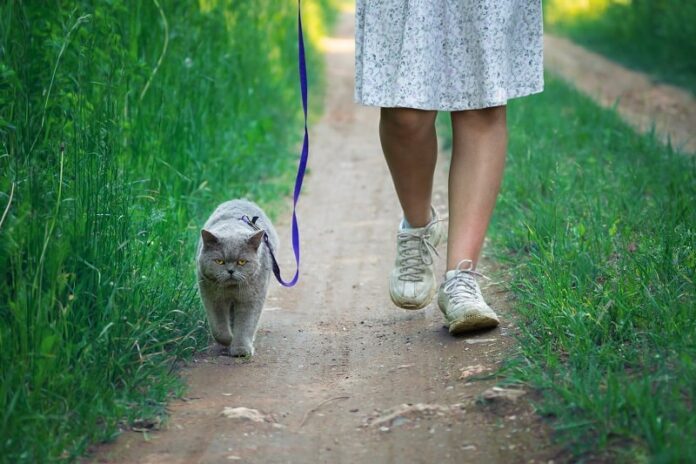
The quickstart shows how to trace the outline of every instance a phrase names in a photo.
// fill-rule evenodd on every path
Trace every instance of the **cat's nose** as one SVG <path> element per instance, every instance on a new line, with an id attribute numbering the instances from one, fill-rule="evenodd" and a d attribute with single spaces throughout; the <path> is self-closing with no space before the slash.
<path id="1" fill-rule="evenodd" d="M 228 269 L 228 273 L 231 275 L 233 275 L 235 271 L 232 269 Z"/>

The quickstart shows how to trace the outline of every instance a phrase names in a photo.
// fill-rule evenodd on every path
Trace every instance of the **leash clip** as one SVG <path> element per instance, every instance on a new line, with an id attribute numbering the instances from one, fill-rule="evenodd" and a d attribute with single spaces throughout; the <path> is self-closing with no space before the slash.
<path id="1" fill-rule="evenodd" d="M 258 216 L 254 216 L 250 219 L 247 215 L 244 215 L 239 219 L 244 222 L 251 227 L 256 230 L 261 230 L 261 228 L 255 223 L 257 222 L 259 218 Z"/>
<path id="2" fill-rule="evenodd" d="M 292 282 L 287 282 L 283 280 L 280 271 L 279 265 L 267 232 L 260 227 L 257 223 L 259 217 L 255 216 L 250 219 L 247 215 L 243 215 L 240 219 L 256 231 L 263 231 L 263 240 L 267 247 L 272 261 L 272 270 L 278 282 L 282 285 L 288 287 L 294 285 L 297 279 L 300 270 L 298 269 Z"/>

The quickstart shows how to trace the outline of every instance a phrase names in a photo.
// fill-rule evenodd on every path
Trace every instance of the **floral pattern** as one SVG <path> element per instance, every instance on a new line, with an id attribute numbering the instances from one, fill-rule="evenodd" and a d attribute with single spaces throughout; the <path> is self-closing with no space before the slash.
<path id="1" fill-rule="evenodd" d="M 431 110 L 452 111 L 481 108 L 503 105 L 510 99 L 540 92 L 543 88 L 543 34 L 541 0 L 357 0 L 356 11 L 355 100 L 360 104 L 384 107 L 404 107 Z"/>

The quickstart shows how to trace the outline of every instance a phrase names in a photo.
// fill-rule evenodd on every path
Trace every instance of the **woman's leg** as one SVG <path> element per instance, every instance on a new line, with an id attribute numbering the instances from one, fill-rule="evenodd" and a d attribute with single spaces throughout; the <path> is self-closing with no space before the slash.
<path id="1" fill-rule="evenodd" d="M 408 227 L 402 223 L 396 234 L 396 260 L 390 276 L 389 290 L 391 299 L 396 306 L 406 309 L 419 309 L 430 303 L 437 289 L 437 285 L 431 252 L 444 237 L 444 227 L 433 215 L 431 204 L 433 178 L 437 157 L 437 142 L 434 123 L 437 112 L 400 108 L 383 108 L 381 112 L 380 127 L 380 134 L 383 150 Z"/>
<path id="2" fill-rule="evenodd" d="M 507 144 L 506 107 L 500 106 L 486 109 L 451 112 L 453 138 L 452 155 L 449 177 L 449 225 L 447 257 L 447 269 L 452 270 L 463 260 L 471 260 L 473 269 L 476 266 L 500 187 L 504 168 Z"/>
<path id="3" fill-rule="evenodd" d="M 436 112 L 405 108 L 382 108 L 379 130 L 382 147 L 406 221 L 413 227 L 424 227 L 431 219 L 431 202 L 434 172 L 437 159 L 437 143 L 435 127 Z"/>
<path id="4" fill-rule="evenodd" d="M 505 162 L 507 140 L 506 109 L 502 106 L 488 109 L 452 112 L 453 144 L 449 180 L 449 228 L 447 260 L 447 271 L 438 295 L 438 304 L 446 319 L 451 334 L 461 334 L 469 331 L 495 327 L 500 323 L 497 315 L 486 303 L 476 280 L 476 267 L 500 186 Z"/>

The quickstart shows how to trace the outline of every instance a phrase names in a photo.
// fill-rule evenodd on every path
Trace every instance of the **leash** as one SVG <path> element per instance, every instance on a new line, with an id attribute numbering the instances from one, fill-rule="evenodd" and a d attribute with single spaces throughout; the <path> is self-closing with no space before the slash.
<path id="1" fill-rule="evenodd" d="M 286 287 L 291 287 L 295 285 L 299 279 L 300 257 L 300 252 L 299 229 L 296 210 L 305 173 L 307 164 L 309 151 L 308 120 L 308 90 L 305 51 L 301 15 L 301 0 L 298 0 L 298 57 L 300 86 L 304 119 L 304 137 L 302 149 L 295 182 L 293 198 L 292 229 L 292 243 L 296 266 L 296 270 L 293 278 L 289 281 L 283 280 L 275 254 L 266 232 L 264 232 L 263 239 L 271 255 L 273 271 L 276 278 L 280 284 Z M 257 224 L 258 217 L 249 218 L 246 214 L 240 219 L 256 230 L 261 230 Z"/>

